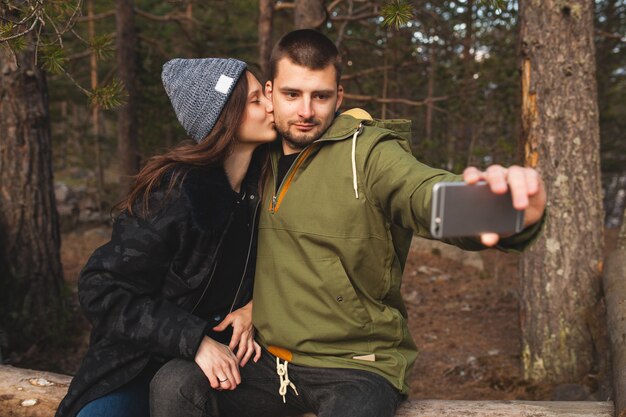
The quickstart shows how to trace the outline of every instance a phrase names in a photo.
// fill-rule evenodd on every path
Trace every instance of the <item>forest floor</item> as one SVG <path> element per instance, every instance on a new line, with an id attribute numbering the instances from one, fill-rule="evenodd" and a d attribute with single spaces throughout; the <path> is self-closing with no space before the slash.
<path id="1" fill-rule="evenodd" d="M 402 291 L 410 318 L 409 327 L 420 353 L 412 374 L 412 398 L 477 400 L 481 399 L 500 400 L 522 399 L 531 400 L 551 400 L 554 396 L 554 387 L 546 384 L 532 384 L 524 381 L 521 373 L 518 289 L 518 255 L 487 251 L 478 254 L 459 251 L 449 254 L 447 245 L 414 240 L 405 270 Z M 41 341 L 21 356 L 11 361 L 15 366 L 73 374 L 79 366 L 88 344 L 89 324 L 81 313 L 76 300 L 76 279 L 80 270 L 93 250 L 107 241 L 110 234 L 110 227 L 80 228 L 62 235 L 62 259 L 66 280 L 72 290 L 73 310 L 70 322 L 72 337 L 65 340 Z"/>

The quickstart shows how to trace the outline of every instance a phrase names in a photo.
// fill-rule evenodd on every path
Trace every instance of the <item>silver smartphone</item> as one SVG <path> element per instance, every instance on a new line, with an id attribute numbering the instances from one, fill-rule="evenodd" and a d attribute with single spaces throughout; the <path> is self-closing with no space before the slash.
<path id="1" fill-rule="evenodd" d="M 522 231 L 524 218 L 524 210 L 517 210 L 513 207 L 511 193 L 499 194 L 493 193 L 486 182 L 481 182 L 471 185 L 461 182 L 442 182 L 433 186 L 431 223 L 430 230 L 433 237 L 439 238 L 477 236 L 483 233 L 513 234 Z"/>

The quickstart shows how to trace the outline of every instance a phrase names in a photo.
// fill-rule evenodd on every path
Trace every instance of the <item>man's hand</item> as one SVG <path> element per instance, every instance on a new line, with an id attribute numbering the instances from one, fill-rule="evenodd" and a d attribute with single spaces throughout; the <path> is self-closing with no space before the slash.
<path id="1" fill-rule="evenodd" d="M 230 348 L 204 335 L 204 337 L 197 352 L 194 360 L 208 378 L 212 388 L 218 390 L 234 390 L 241 381 L 238 365 L 238 360 Z"/>
<path id="2" fill-rule="evenodd" d="M 511 166 L 508 169 L 498 165 L 492 165 L 485 170 L 487 171 L 481 171 L 474 167 L 469 167 L 464 170 L 463 175 L 464 181 L 469 184 L 473 184 L 481 180 L 487 181 L 493 193 L 500 194 L 505 194 L 510 187 L 514 209 L 525 210 L 524 217 L 524 228 L 533 224 L 540 220 L 543 215 L 545 208 L 547 199 L 544 184 L 539 174 L 534 169 L 517 166 Z M 481 242 L 486 246 L 494 246 L 499 240 L 500 236 L 494 233 L 481 234 Z"/>
<path id="3" fill-rule="evenodd" d="M 232 351 L 236 351 L 240 366 L 244 366 L 254 353 L 254 362 L 258 361 L 261 355 L 261 349 L 254 339 L 254 329 L 252 323 L 252 312 L 253 302 L 251 302 L 227 315 L 219 325 L 212 329 L 216 331 L 223 331 L 229 326 L 233 326 L 233 332 L 229 346 Z"/>

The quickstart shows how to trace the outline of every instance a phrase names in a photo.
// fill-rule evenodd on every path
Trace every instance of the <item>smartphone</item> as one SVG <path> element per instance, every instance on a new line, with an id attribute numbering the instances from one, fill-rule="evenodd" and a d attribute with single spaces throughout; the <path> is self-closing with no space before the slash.
<path id="1" fill-rule="evenodd" d="M 478 236 L 483 233 L 513 234 L 522 231 L 524 219 L 524 211 L 514 209 L 510 190 L 504 194 L 496 194 L 492 192 L 486 182 L 482 181 L 470 186 L 464 182 L 441 182 L 433 186 L 431 224 L 430 228 L 432 236 L 436 238 Z"/>

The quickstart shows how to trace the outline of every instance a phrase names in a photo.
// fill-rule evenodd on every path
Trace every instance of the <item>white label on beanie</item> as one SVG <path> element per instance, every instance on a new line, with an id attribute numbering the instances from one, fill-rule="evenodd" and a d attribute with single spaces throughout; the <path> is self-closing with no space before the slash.
<path id="1" fill-rule="evenodd" d="M 231 86 L 233 82 L 233 78 L 227 76 L 222 74 L 219 79 L 215 87 L 215 90 L 223 94 L 228 94 L 229 89 Z"/>

